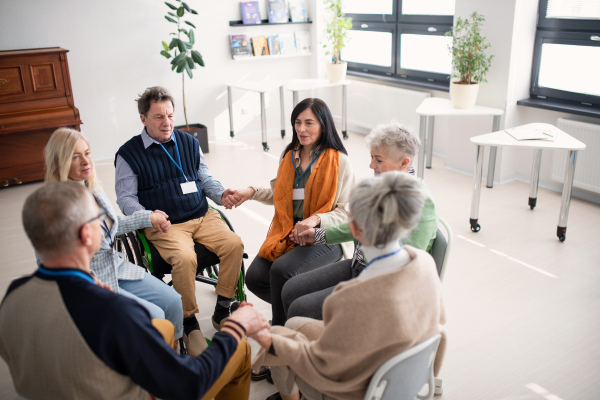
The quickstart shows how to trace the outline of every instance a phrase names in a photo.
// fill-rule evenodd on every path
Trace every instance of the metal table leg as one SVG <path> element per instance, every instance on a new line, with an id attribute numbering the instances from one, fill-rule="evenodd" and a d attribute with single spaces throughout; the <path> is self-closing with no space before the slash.
<path id="1" fill-rule="evenodd" d="M 561 207 L 557 229 L 557 235 L 560 241 L 564 242 L 566 238 L 566 230 L 569 210 L 574 176 L 575 171 L 577 151 L 570 149 L 567 161 L 561 203 Z"/>
<path id="2" fill-rule="evenodd" d="M 428 122 L 427 143 L 427 159 L 426 168 L 430 169 L 432 164 L 433 141 L 434 133 L 434 124 L 435 116 L 429 116 Z"/>
<path id="3" fill-rule="evenodd" d="M 293 107 L 295 107 L 298 103 L 298 91 L 292 91 L 293 97 Z"/>
<path id="4" fill-rule="evenodd" d="M 493 188 L 493 183 L 495 172 L 496 158 L 497 152 L 497 148 L 498 147 L 494 146 L 490 148 L 490 158 L 489 162 L 486 188 Z M 492 132 L 495 132 L 499 130 L 501 116 L 496 114 L 493 118 L 493 123 Z"/>
<path id="5" fill-rule="evenodd" d="M 347 128 L 347 87 L 346 85 L 342 85 L 342 131 L 343 137 L 344 139 L 348 139 Z"/>
<path id="6" fill-rule="evenodd" d="M 424 174 L 425 156 L 425 144 L 426 134 L 427 116 L 420 116 L 420 129 L 419 134 L 421 142 L 421 146 L 419 148 L 419 156 L 417 170 L 417 176 L 423 179 Z"/>
<path id="7" fill-rule="evenodd" d="M 535 208 L 537 200 L 537 196 L 540 170 L 542 154 L 542 149 L 536 148 L 534 151 L 534 157 L 532 166 L 531 181 L 529 198 L 528 203 L 532 211 Z"/>
<path id="8" fill-rule="evenodd" d="M 268 151 L 269 149 L 268 145 L 267 144 L 267 134 L 265 104 L 265 95 L 262 91 L 260 94 L 261 114 L 262 139 L 262 143 L 264 151 Z"/>
<path id="9" fill-rule="evenodd" d="M 480 226 L 478 223 L 478 217 L 480 198 L 482 175 L 483 169 L 484 151 L 484 147 L 478 144 L 477 148 L 477 152 L 476 165 L 475 169 L 473 186 L 472 197 L 471 211 L 470 220 L 471 230 L 474 232 L 480 232 Z"/>
<path id="10" fill-rule="evenodd" d="M 230 137 L 233 138 L 234 136 L 233 112 L 232 105 L 232 89 L 229 85 L 227 88 L 228 100 L 229 117 L 230 125 Z"/>
<path id="11" fill-rule="evenodd" d="M 280 95 L 280 100 L 281 120 L 281 137 L 284 138 L 286 133 L 285 130 L 285 116 L 284 95 L 284 89 L 283 85 L 279 87 Z"/>

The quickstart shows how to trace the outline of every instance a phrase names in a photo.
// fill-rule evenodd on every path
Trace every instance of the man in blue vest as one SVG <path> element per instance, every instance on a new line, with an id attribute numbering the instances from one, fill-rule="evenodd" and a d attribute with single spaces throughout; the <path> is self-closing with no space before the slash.
<path id="1" fill-rule="evenodd" d="M 141 120 L 145 127 L 139 135 L 132 138 L 119 149 L 116 156 L 116 185 L 117 203 L 124 214 L 129 215 L 144 209 L 160 209 L 168 214 L 172 226 L 168 233 L 159 233 L 153 228 L 146 228 L 144 233 L 157 249 L 163 259 L 171 265 L 173 286 L 181 294 L 184 313 L 184 339 L 191 354 L 196 356 L 207 346 L 194 314 L 199 312 L 195 295 L 195 280 L 197 264 L 194 242 L 199 242 L 219 257 L 220 261 L 219 277 L 216 289 L 218 296 L 212 320 L 215 329 L 220 330 L 222 321 L 229 316 L 229 309 L 237 284 L 243 256 L 243 244 L 239 236 L 230 230 L 215 210 L 209 208 L 206 197 L 221 205 L 229 207 L 227 196 L 232 193 L 231 189 L 225 190 L 219 181 L 212 177 L 205 162 L 198 140 L 183 131 L 174 130 L 174 100 L 168 91 L 161 87 L 150 87 L 137 100 Z"/>

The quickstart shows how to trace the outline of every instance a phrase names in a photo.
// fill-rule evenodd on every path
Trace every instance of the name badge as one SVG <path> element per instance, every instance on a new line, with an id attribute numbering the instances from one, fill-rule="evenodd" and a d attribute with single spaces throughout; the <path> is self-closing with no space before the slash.
<path id="1" fill-rule="evenodd" d="M 182 183 L 180 184 L 182 191 L 183 194 L 197 193 L 197 187 L 195 181 L 192 182 L 188 182 Z"/>
<path id="2" fill-rule="evenodd" d="M 296 188 L 298 189 L 293 189 L 293 200 L 304 200 L 304 188 Z"/>

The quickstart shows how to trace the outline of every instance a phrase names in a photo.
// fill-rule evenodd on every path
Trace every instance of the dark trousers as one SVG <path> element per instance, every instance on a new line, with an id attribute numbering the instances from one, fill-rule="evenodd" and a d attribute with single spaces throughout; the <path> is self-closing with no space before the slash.
<path id="1" fill-rule="evenodd" d="M 284 286 L 282 292 L 282 298 L 285 314 L 288 319 L 297 316 L 307 317 L 322 320 L 322 314 L 323 304 L 326 298 L 331 294 L 338 283 L 352 279 L 351 259 L 345 259 L 305 273 L 296 276 L 289 280 Z"/>
<path id="2" fill-rule="evenodd" d="M 249 290 L 263 300 L 272 304 L 272 324 L 284 326 L 286 318 L 281 296 L 283 286 L 290 279 L 295 276 L 321 267 L 332 263 L 341 258 L 343 254 L 341 246 L 337 245 L 323 245 L 297 246 L 272 262 L 257 256 L 248 268 L 246 275 L 246 284 Z"/>

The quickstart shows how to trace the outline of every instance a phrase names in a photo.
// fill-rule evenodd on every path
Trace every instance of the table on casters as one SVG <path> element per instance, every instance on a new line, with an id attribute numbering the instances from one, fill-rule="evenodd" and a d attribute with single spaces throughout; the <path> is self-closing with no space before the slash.
<path id="1" fill-rule="evenodd" d="M 434 130 L 434 121 L 436 116 L 480 116 L 493 115 L 493 121 L 492 131 L 499 130 L 501 115 L 505 112 L 501 109 L 475 105 L 474 107 L 467 109 L 460 109 L 454 108 L 450 99 L 430 97 L 425 99 L 419 106 L 416 111 L 420 116 L 420 132 L 421 145 L 419 149 L 417 176 L 423 178 L 424 174 L 425 156 L 427 152 L 427 160 L 426 167 L 431 169 L 432 161 L 432 157 Z M 496 153 L 490 156 L 490 163 L 495 162 Z"/>
<path id="2" fill-rule="evenodd" d="M 521 132 L 544 132 L 553 136 L 553 140 L 517 140 L 503 130 L 473 137 L 469 140 L 477 146 L 477 152 L 472 195 L 470 222 L 472 232 L 479 232 L 480 228 L 478 219 L 484 152 L 484 146 L 491 146 L 490 154 L 495 153 L 498 147 L 513 147 L 534 148 L 534 152 L 529 199 L 528 205 L 532 211 L 536 206 L 542 150 L 547 149 L 568 150 L 569 154 L 567 159 L 557 231 L 557 235 L 560 241 L 564 242 L 566 238 L 566 229 L 575 169 L 577 156 L 577 151 L 586 149 L 586 145 L 551 124 L 539 123 L 533 123 L 512 128 Z M 492 187 L 489 183 L 493 181 L 495 164 L 490 161 L 488 176 L 488 187 Z"/>
<path id="3" fill-rule="evenodd" d="M 344 139 L 348 139 L 347 128 L 347 87 L 352 81 L 346 80 L 336 83 L 331 83 L 326 79 L 292 79 L 285 85 L 286 89 L 292 91 L 293 97 L 293 106 L 295 107 L 298 103 L 298 91 L 341 86 L 342 88 L 342 134 Z"/>
<path id="4" fill-rule="evenodd" d="M 269 81 L 267 82 L 233 82 L 227 83 L 228 104 L 230 127 L 230 137 L 234 138 L 233 108 L 232 99 L 232 88 L 235 88 L 249 91 L 258 92 L 260 95 L 261 119 L 262 137 L 262 144 L 264 151 L 268 151 L 269 147 L 267 143 L 267 129 L 265 107 L 265 93 L 278 88 L 280 95 L 281 123 L 281 135 L 283 139 L 285 136 L 285 119 L 283 82 L 277 81 Z"/>

